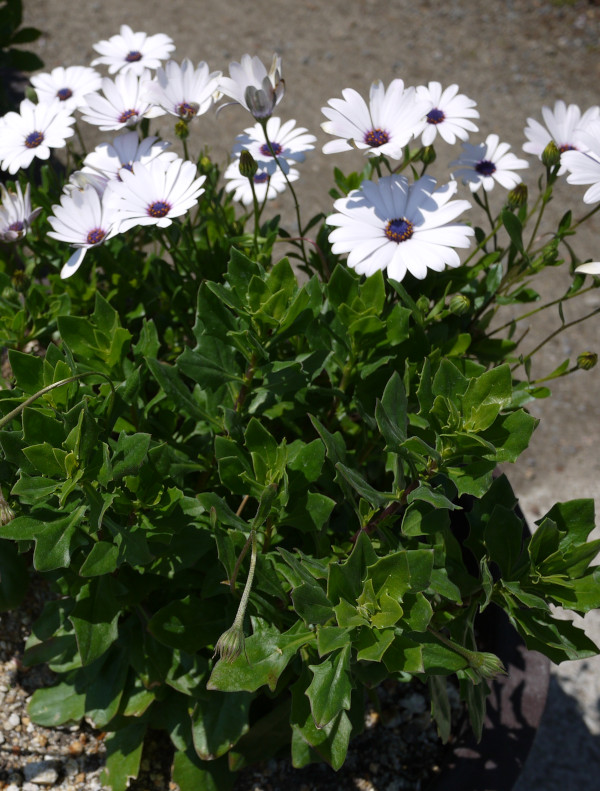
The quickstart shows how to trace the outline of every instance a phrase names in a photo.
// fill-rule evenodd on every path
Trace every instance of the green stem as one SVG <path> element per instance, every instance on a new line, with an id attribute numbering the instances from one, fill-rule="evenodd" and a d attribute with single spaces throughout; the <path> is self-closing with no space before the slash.
<path id="1" fill-rule="evenodd" d="M 538 313 L 561 302 L 565 302 L 583 294 L 595 288 L 595 286 L 590 286 L 571 295 L 558 298 L 523 314 L 522 315 L 507 322 L 489 333 L 488 337 L 492 336 L 511 326 L 511 325 Z"/>
<path id="2" fill-rule="evenodd" d="M 45 387 L 31 396 L 2 418 L 0 420 L 0 430 L 17 416 L 28 406 L 34 402 L 40 397 L 48 393 L 57 388 L 73 382 L 88 376 L 100 376 L 107 380 L 111 388 L 111 402 L 116 394 L 114 386 L 108 376 L 99 372 L 89 371 L 66 378 Z M 112 402 L 109 408 L 109 413 L 112 406 Z"/>
<path id="3" fill-rule="evenodd" d="M 586 315 L 567 323 L 563 324 L 549 335 L 518 363 L 514 365 L 511 371 L 513 371 L 530 359 L 547 343 L 563 331 L 584 321 L 591 317 L 600 313 L 600 308 L 597 308 Z"/>
<path id="4" fill-rule="evenodd" d="M 282 166 L 280 161 L 275 152 L 267 132 L 267 121 L 263 120 L 261 123 L 264 133 L 266 142 L 272 157 L 281 171 L 293 197 L 298 228 L 300 237 L 302 256 L 308 268 L 308 260 L 303 238 L 303 228 L 301 220 L 299 201 L 298 200 L 297 195 L 287 174 Z"/>

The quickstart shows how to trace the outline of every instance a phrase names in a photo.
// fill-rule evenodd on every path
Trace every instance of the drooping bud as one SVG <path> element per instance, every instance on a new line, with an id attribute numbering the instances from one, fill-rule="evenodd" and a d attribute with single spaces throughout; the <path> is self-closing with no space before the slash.
<path id="1" fill-rule="evenodd" d="M 258 169 L 258 165 L 256 161 L 248 150 L 244 149 L 240 154 L 239 167 L 240 174 L 250 180 L 252 180 L 256 174 Z"/>
<path id="2" fill-rule="evenodd" d="M 520 208 L 526 204 L 528 199 L 528 187 L 523 183 L 518 183 L 513 189 L 509 191 L 507 198 L 507 202 L 509 210 L 514 210 Z"/>
<path id="3" fill-rule="evenodd" d="M 470 667 L 482 678 L 490 679 L 499 674 L 506 674 L 506 670 L 502 662 L 499 657 L 492 653 L 484 652 L 474 652 L 468 651 L 469 656 L 464 657 L 468 659 Z"/>
<path id="4" fill-rule="evenodd" d="M 242 625 L 238 625 L 234 622 L 232 626 L 220 636 L 216 644 L 213 656 L 218 656 L 223 660 L 230 663 L 234 661 L 245 651 L 245 638 Z"/>
<path id="5" fill-rule="evenodd" d="M 429 311 L 430 303 L 429 298 L 424 295 L 422 295 L 417 299 L 416 304 L 419 310 L 424 313 Z"/>
<path id="6" fill-rule="evenodd" d="M 541 159 L 545 167 L 550 168 L 556 167 L 560 162 L 560 151 L 553 140 L 551 140 L 544 149 Z"/>
<path id="7" fill-rule="evenodd" d="M 468 297 L 462 294 L 456 294 L 450 299 L 449 306 L 450 312 L 458 316 L 462 316 L 470 310 L 471 303 Z"/>
<path id="8" fill-rule="evenodd" d="M 15 514 L 8 504 L 3 495 L 0 489 L 0 525 L 2 526 L 6 525 L 10 522 L 15 518 Z"/>
<path id="9" fill-rule="evenodd" d="M 598 354 L 594 352 L 586 351 L 578 355 L 577 360 L 577 368 L 584 370 L 590 370 L 595 367 L 598 361 Z"/>
<path id="10" fill-rule="evenodd" d="M 431 145 L 424 147 L 421 152 L 420 158 L 424 165 L 428 166 L 433 163 L 436 159 L 436 153 L 434 147 Z"/>

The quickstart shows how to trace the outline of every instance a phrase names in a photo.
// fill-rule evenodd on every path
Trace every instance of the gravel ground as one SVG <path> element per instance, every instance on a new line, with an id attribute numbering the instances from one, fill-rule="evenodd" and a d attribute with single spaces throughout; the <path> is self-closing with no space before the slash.
<path id="1" fill-rule="evenodd" d="M 600 101 L 600 8 L 592 1 L 501 0 L 491 4 L 473 0 L 412 0 L 329 0 L 325 3 L 294 0 L 244 2 L 240 0 L 204 0 L 192 4 L 183 0 L 128 0 L 109 0 L 84 4 L 74 0 L 25 0 L 26 22 L 46 32 L 35 47 L 49 70 L 58 65 L 88 64 L 94 54 L 92 44 L 117 32 L 122 22 L 149 33 L 166 32 L 178 44 L 175 56 L 207 61 L 212 68 L 225 70 L 228 63 L 247 51 L 269 61 L 274 50 L 282 54 L 287 93 L 280 112 L 319 134 L 320 107 L 349 85 L 364 93 L 372 80 L 402 77 L 407 84 L 420 84 L 436 79 L 446 84 L 457 81 L 462 91 L 479 102 L 481 136 L 496 131 L 519 155 L 527 116 L 540 117 L 540 107 L 561 98 L 585 108 Z M 530 523 L 541 516 L 556 500 L 593 496 L 600 508 L 600 456 L 598 449 L 600 418 L 600 367 L 553 383 L 553 397 L 532 410 L 542 421 L 530 448 L 509 472 Z M 581 663 L 564 663 L 554 672 L 547 709 L 532 755 L 515 791 L 569 791 L 590 786 L 590 779 L 600 772 L 600 659 Z M 10 645 L 4 641 L 0 677 L 0 741 L 0 767 L 8 751 L 23 750 L 20 768 L 9 780 L 8 789 L 44 787 L 23 773 L 28 762 L 51 760 L 45 745 L 36 746 L 23 706 L 29 692 L 14 681 L 15 667 Z M 306 161 L 298 188 L 302 204 L 328 212 L 332 166 L 361 167 L 359 154 L 326 158 L 317 152 Z M 598 351 L 598 323 L 588 322 L 562 334 L 540 354 L 534 374 L 540 377 L 587 348 Z M 233 136 L 250 123 L 242 112 L 233 107 L 216 117 L 202 117 L 202 142 L 219 162 L 225 163 Z M 98 788 L 97 773 L 90 767 L 83 785 L 75 785 L 80 769 L 97 744 L 95 761 L 101 759 L 102 745 L 91 734 L 82 754 L 76 757 L 58 741 L 62 767 L 54 782 L 54 788 Z M 584 257 L 600 258 L 597 245 L 600 223 L 597 218 L 580 237 L 579 247 Z M 531 344 L 555 328 L 557 316 L 545 316 L 531 328 Z M 556 295 L 565 281 L 559 271 L 552 271 L 541 286 L 542 296 Z M 600 642 L 600 616 L 593 612 L 584 621 L 590 636 Z M 599 294 L 588 295 L 580 309 L 587 312 L 600 305 Z M 577 203 L 584 191 L 570 186 L 560 193 Z M 68 738 L 83 745 L 84 731 L 71 733 Z M 6 627 L 6 616 L 1 629 L 27 629 L 27 623 Z M 455 158 L 442 149 L 439 157 Z M 279 208 L 290 211 L 284 200 Z M 584 204 L 575 203 L 576 214 Z"/>

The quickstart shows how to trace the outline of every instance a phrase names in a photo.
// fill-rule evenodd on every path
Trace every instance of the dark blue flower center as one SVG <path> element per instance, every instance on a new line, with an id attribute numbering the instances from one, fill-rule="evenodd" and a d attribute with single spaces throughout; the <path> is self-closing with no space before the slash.
<path id="1" fill-rule="evenodd" d="M 125 60 L 130 63 L 140 61 L 142 58 L 142 53 L 138 51 L 131 51 L 126 55 Z"/>
<path id="2" fill-rule="evenodd" d="M 198 110 L 198 105 L 186 102 L 183 102 L 176 106 L 176 111 L 179 116 L 185 120 L 190 120 L 197 114 Z"/>
<path id="3" fill-rule="evenodd" d="M 488 160 L 482 160 L 475 165 L 475 170 L 479 173 L 484 176 L 491 176 L 496 170 L 496 165 L 492 162 Z"/>
<path id="4" fill-rule="evenodd" d="M 148 206 L 147 210 L 149 215 L 154 218 L 161 218 L 166 216 L 172 207 L 169 203 L 162 201 L 156 201 Z"/>
<path id="5" fill-rule="evenodd" d="M 133 166 L 131 162 L 127 162 L 129 163 L 121 163 L 121 169 L 124 169 L 130 171 L 128 172 L 133 172 Z"/>
<path id="6" fill-rule="evenodd" d="M 268 173 L 264 172 L 258 172 L 254 177 L 254 183 L 259 184 L 265 183 L 269 180 L 269 176 Z"/>
<path id="7" fill-rule="evenodd" d="M 563 153 L 567 151 L 576 151 L 577 149 L 576 147 L 570 144 L 564 144 L 559 147 L 559 153 Z"/>
<path id="8" fill-rule="evenodd" d="M 385 231 L 386 236 L 392 241 L 398 243 L 403 242 L 411 238 L 414 231 L 414 227 L 412 223 L 405 218 L 396 218 L 389 221 L 386 226 Z"/>
<path id="9" fill-rule="evenodd" d="M 136 109 L 130 109 L 125 111 L 120 115 L 118 119 L 120 123 L 126 123 L 132 119 L 135 119 L 138 114 Z"/>
<path id="10" fill-rule="evenodd" d="M 64 101 L 72 97 L 72 91 L 68 88 L 63 88 L 59 90 L 58 90 L 56 96 L 57 94 L 57 98 L 61 101 Z"/>
<path id="11" fill-rule="evenodd" d="M 25 139 L 25 146 L 30 149 L 38 147 L 43 142 L 44 138 L 43 132 L 35 131 L 28 135 Z"/>
<path id="12" fill-rule="evenodd" d="M 8 226 L 8 230 L 17 232 L 21 232 L 24 228 L 24 223 L 21 221 L 17 221 Z"/>
<path id="13" fill-rule="evenodd" d="M 88 233 L 87 238 L 87 244 L 91 245 L 95 245 L 101 243 L 105 237 L 106 233 L 103 229 L 99 228 L 95 228 Z"/>
<path id="14" fill-rule="evenodd" d="M 436 125 L 442 123 L 445 119 L 445 115 L 443 111 L 437 108 L 432 108 L 428 113 L 426 117 L 428 123 Z"/>
<path id="15" fill-rule="evenodd" d="M 281 145 L 276 142 L 271 142 L 271 147 L 266 143 L 262 144 L 260 148 L 260 153 L 264 156 L 278 156 L 282 153 L 283 149 Z"/>
<path id="16" fill-rule="evenodd" d="M 383 145 L 389 141 L 389 134 L 384 130 L 377 128 L 367 131 L 364 137 L 364 142 L 371 147 L 375 148 Z"/>

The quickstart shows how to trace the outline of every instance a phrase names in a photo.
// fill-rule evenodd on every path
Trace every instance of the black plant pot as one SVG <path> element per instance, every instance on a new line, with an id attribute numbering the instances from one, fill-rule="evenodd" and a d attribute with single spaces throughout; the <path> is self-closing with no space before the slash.
<path id="1" fill-rule="evenodd" d="M 491 684 L 492 692 L 488 699 L 487 712 L 481 741 L 477 743 L 471 730 L 466 726 L 464 739 L 460 739 L 449 755 L 438 777 L 426 791 L 510 791 L 522 770 L 533 743 L 546 703 L 550 673 L 550 662 L 544 655 L 528 650 L 502 610 L 491 605 L 478 625 L 486 649 L 500 656 L 507 670 L 507 675 L 497 677 Z"/>

